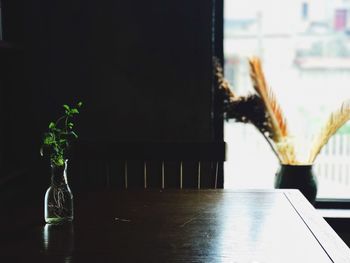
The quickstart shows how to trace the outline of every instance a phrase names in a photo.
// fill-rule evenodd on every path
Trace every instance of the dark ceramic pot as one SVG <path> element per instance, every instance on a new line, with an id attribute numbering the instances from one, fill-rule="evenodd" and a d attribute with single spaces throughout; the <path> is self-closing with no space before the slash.
<path id="1" fill-rule="evenodd" d="M 317 192 L 317 180 L 313 172 L 313 165 L 285 165 L 281 164 L 279 171 L 276 173 L 275 182 L 275 188 L 282 189 L 296 189 L 300 190 L 303 195 L 308 199 L 311 204 L 315 203 Z"/>

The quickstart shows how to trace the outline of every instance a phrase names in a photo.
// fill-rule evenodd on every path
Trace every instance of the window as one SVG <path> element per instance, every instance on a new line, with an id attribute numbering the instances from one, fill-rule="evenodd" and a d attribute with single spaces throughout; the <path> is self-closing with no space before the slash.
<path id="1" fill-rule="evenodd" d="M 345 99 L 350 99 L 350 1 L 335 1 L 327 0 L 319 1 L 309 0 L 305 1 L 251 0 L 242 1 L 224 0 L 224 41 L 225 75 L 238 95 L 244 95 L 253 90 L 250 80 L 247 60 L 249 56 L 255 55 L 261 58 L 267 81 L 274 92 L 286 116 L 291 131 L 303 148 L 312 142 L 312 137 L 318 132 L 333 110 L 337 109 Z M 227 158 L 225 165 L 225 188 L 272 188 L 275 174 L 278 168 L 278 161 L 263 138 L 252 125 L 230 121 L 225 123 L 224 138 L 228 145 Z M 319 182 L 318 198 L 350 198 L 350 124 L 346 123 L 331 139 L 315 161 L 314 170 Z"/>

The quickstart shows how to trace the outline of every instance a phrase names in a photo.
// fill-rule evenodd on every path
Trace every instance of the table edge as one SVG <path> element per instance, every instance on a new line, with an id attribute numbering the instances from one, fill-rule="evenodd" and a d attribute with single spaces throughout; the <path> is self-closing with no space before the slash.
<path id="1" fill-rule="evenodd" d="M 298 191 L 285 190 L 284 193 L 286 197 L 300 217 L 319 243 L 325 252 L 334 263 L 350 263 L 350 249 L 345 243 L 323 218 L 320 215 L 317 211 L 307 200 L 302 194 Z"/>

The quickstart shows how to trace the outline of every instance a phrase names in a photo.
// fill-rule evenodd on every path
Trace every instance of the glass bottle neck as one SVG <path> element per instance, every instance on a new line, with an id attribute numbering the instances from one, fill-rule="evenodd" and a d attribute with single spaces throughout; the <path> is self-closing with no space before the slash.
<path id="1" fill-rule="evenodd" d="M 51 164 L 51 185 L 54 186 L 58 187 L 62 186 L 67 185 L 67 178 L 66 174 L 67 166 L 67 161 L 65 161 L 65 164 L 61 166 L 56 166 L 58 165 Z"/>

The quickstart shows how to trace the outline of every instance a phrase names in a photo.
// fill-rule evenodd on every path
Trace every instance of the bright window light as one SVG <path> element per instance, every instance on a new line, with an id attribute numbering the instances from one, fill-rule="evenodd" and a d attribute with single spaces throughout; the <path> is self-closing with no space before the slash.
<path id="1" fill-rule="evenodd" d="M 333 111 L 339 108 L 343 101 L 350 99 L 350 1 L 342 0 L 288 0 L 284 1 L 274 0 L 248 0 L 242 1 L 224 0 L 224 42 L 225 76 L 231 84 L 236 94 L 241 95 L 254 92 L 249 75 L 248 57 L 253 56 L 260 57 L 268 84 L 275 93 L 287 120 L 290 131 L 307 152 L 307 148 Z M 277 159 L 262 136 L 252 125 L 237 123 L 231 120 L 225 123 L 224 134 L 228 147 L 227 158 L 225 165 L 225 188 L 273 188 L 274 177 L 279 165 Z M 318 179 L 318 198 L 350 198 L 350 124 L 346 123 L 331 139 L 318 156 L 314 165 L 314 171 Z"/>

